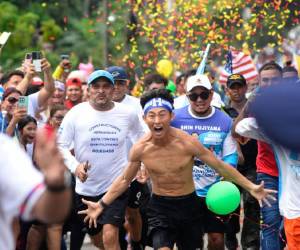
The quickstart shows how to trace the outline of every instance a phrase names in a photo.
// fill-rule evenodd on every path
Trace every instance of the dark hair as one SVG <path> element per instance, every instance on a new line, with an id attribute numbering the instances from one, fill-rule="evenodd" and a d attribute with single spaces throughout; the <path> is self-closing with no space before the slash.
<path id="1" fill-rule="evenodd" d="M 183 73 L 181 74 L 180 75 L 176 77 L 176 82 L 175 80 L 176 87 L 179 83 L 180 85 L 181 80 L 185 77 L 185 74 Z"/>
<path id="2" fill-rule="evenodd" d="M 144 93 L 141 97 L 140 99 L 140 103 L 143 109 L 145 105 L 149 100 L 150 100 L 154 98 L 161 98 L 168 101 L 173 105 L 174 101 L 174 99 L 170 91 L 166 89 L 155 89 Z"/>
<path id="3" fill-rule="evenodd" d="M 24 78 L 25 74 L 20 70 L 14 70 L 4 75 L 1 80 L 1 84 L 3 85 L 9 81 L 12 76 L 16 75 L 21 77 Z"/>
<path id="4" fill-rule="evenodd" d="M 151 84 L 155 82 L 156 83 L 160 83 L 164 84 L 165 88 L 168 84 L 168 80 L 162 76 L 158 74 L 154 73 L 146 75 L 144 79 L 144 83 L 145 89 L 149 89 L 148 88 Z"/>
<path id="5" fill-rule="evenodd" d="M 53 105 L 50 110 L 50 113 L 49 118 L 52 118 L 57 111 L 66 110 L 68 109 L 63 105 L 59 104 L 55 104 L 57 105 Z"/>
<path id="6" fill-rule="evenodd" d="M 292 66 L 287 66 L 283 68 L 282 71 L 283 73 L 290 72 L 294 72 L 298 74 L 298 72 L 296 68 Z"/>
<path id="7" fill-rule="evenodd" d="M 26 96 L 33 94 L 40 91 L 41 87 L 40 85 L 29 85 L 29 87 L 28 87 L 26 92 L 25 95 Z"/>
<path id="8" fill-rule="evenodd" d="M 282 73 L 282 69 L 281 66 L 280 66 L 276 63 L 274 61 L 270 61 L 272 62 L 269 62 L 263 65 L 259 70 L 259 74 L 261 74 L 262 71 L 267 70 L 271 70 L 273 69 L 279 71 L 279 72 L 282 76 L 283 71 Z"/>
<path id="9" fill-rule="evenodd" d="M 2 101 L 4 101 L 7 97 L 13 93 L 19 93 L 17 94 L 22 95 L 22 93 L 20 91 L 13 87 L 9 87 L 11 88 L 7 88 L 4 92 L 2 97 Z"/>
<path id="10" fill-rule="evenodd" d="M 196 75 L 196 69 L 191 69 L 187 70 L 184 74 L 184 81 L 186 82 L 187 79 L 191 76 Z"/>
<path id="11" fill-rule="evenodd" d="M 31 122 L 33 122 L 36 126 L 37 124 L 37 123 L 36 119 L 29 115 L 27 115 L 27 116 L 23 118 L 18 122 L 17 129 L 20 131 L 27 125 Z"/>

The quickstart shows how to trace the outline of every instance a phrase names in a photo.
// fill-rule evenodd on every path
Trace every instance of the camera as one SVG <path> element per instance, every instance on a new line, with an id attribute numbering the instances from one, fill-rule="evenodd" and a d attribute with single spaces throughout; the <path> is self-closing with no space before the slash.
<path id="1" fill-rule="evenodd" d="M 69 60 L 69 55 L 65 54 L 61 54 L 63 55 L 60 55 L 62 61 L 63 60 Z"/>

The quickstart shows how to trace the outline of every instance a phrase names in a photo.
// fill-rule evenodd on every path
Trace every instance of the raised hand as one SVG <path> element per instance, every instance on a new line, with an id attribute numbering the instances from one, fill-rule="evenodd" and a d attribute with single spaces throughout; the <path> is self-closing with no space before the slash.
<path id="1" fill-rule="evenodd" d="M 36 163 L 45 176 L 46 183 L 52 186 L 60 186 L 64 184 L 64 174 L 66 170 L 64 163 L 63 158 L 56 145 L 56 139 L 54 135 L 50 137 L 46 135 L 45 131 L 41 130 L 37 132 L 36 141 L 34 155 L 34 159 Z"/>
<path id="2" fill-rule="evenodd" d="M 51 66 L 47 59 L 46 58 L 42 58 L 44 59 L 41 59 L 41 67 L 43 72 L 47 73 L 51 73 Z"/>
<path id="3" fill-rule="evenodd" d="M 78 214 L 81 214 L 86 215 L 83 222 L 88 223 L 89 227 L 90 228 L 94 226 L 96 229 L 97 225 L 97 218 L 99 217 L 103 210 L 102 206 L 97 202 L 88 201 L 84 199 L 82 199 L 82 201 L 86 206 L 87 204 L 87 209 L 85 210 L 79 211 Z"/>
<path id="4" fill-rule="evenodd" d="M 254 185 L 254 188 L 250 190 L 251 195 L 257 199 L 259 203 L 259 204 L 262 208 L 263 202 L 267 204 L 270 208 L 271 205 L 269 201 L 270 200 L 276 201 L 276 199 L 274 196 L 277 192 L 276 190 L 266 189 L 264 189 L 264 183 L 263 181 L 258 185 Z"/>
<path id="5" fill-rule="evenodd" d="M 27 115 L 27 109 L 24 107 L 16 107 L 13 113 L 13 115 L 12 120 L 16 123 L 17 123 L 23 118 Z"/>
<path id="6" fill-rule="evenodd" d="M 35 68 L 35 66 L 31 63 L 29 64 L 28 64 L 26 68 L 26 72 L 25 77 L 28 77 L 26 78 L 30 81 L 32 81 L 33 78 L 36 73 Z"/>

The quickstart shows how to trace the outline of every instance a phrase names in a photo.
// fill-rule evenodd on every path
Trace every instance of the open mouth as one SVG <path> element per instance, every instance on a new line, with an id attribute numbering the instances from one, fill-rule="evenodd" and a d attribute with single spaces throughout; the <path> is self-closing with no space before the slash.
<path id="1" fill-rule="evenodd" d="M 154 128 L 154 132 L 159 133 L 163 131 L 163 127 L 157 127 L 159 126 L 155 127 Z"/>

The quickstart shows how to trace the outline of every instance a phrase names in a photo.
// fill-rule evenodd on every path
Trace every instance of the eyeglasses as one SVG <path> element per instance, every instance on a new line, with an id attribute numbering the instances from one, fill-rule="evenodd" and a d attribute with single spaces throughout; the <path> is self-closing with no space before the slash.
<path id="1" fill-rule="evenodd" d="M 199 96 L 202 100 L 207 100 L 209 98 L 210 94 L 210 92 L 208 91 L 204 91 L 199 94 L 195 93 L 191 93 L 187 95 L 190 100 L 194 102 L 195 100 L 196 102 Z"/>
<path id="2" fill-rule="evenodd" d="M 18 102 L 19 99 L 14 97 L 8 97 L 7 100 L 10 104 L 16 104 L 14 103 Z"/>

